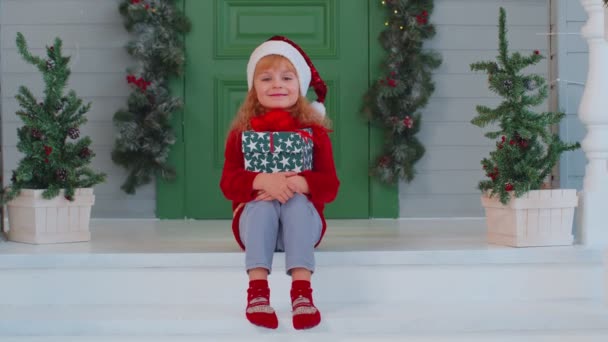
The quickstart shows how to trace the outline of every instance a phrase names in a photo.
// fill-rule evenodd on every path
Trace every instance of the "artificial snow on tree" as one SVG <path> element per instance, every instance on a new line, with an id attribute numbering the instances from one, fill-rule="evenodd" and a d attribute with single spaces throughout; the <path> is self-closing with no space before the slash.
<path id="1" fill-rule="evenodd" d="M 90 137 L 81 137 L 79 127 L 87 122 L 85 115 L 90 109 L 91 103 L 83 105 L 83 101 L 71 90 L 64 94 L 70 71 L 68 64 L 71 58 L 62 55 L 62 41 L 56 37 L 53 46 L 46 46 L 46 58 L 33 56 L 28 49 L 24 36 L 18 32 L 16 42 L 19 54 L 29 63 L 38 68 L 42 74 L 44 82 L 44 98 L 39 102 L 29 89 L 24 86 L 20 87 L 16 98 L 21 108 L 16 113 L 25 124 L 18 129 L 17 149 L 24 155 L 12 175 L 10 185 L 2 191 L 2 204 L 9 202 L 19 195 L 23 189 L 44 189 L 43 198 L 48 199 L 56 197 L 62 191 L 66 199 L 73 201 L 76 188 L 89 188 L 105 180 L 105 174 L 93 172 L 88 166 L 94 155 L 90 148 L 91 141 Z"/>
<path id="2" fill-rule="evenodd" d="M 559 112 L 534 113 L 532 108 L 543 103 L 547 97 L 548 89 L 544 78 L 539 75 L 524 75 L 522 70 L 539 62 L 544 58 L 538 49 L 528 55 L 523 55 L 518 52 L 509 54 L 506 36 L 506 12 L 501 7 L 499 21 L 499 54 L 496 62 L 492 61 L 479 62 L 471 64 L 471 70 L 488 72 L 489 89 L 504 98 L 503 102 L 495 108 L 484 106 L 477 106 L 478 115 L 470 122 L 482 128 L 492 124 L 497 124 L 497 130 L 486 133 L 485 136 L 491 139 L 496 139 L 496 150 L 491 152 L 489 158 L 485 158 L 480 162 L 489 179 L 479 182 L 479 190 L 491 196 L 498 196 L 502 204 L 508 204 L 512 193 L 518 198 L 531 190 L 538 190 L 557 162 L 562 152 L 575 150 L 580 147 L 579 143 L 563 143 L 558 135 L 551 132 L 551 126 L 559 123 L 566 114 Z"/>
<path id="3" fill-rule="evenodd" d="M 423 42 L 435 36 L 435 27 L 428 21 L 433 9 L 433 0 L 385 0 L 380 3 L 387 10 L 386 28 L 378 38 L 387 55 L 383 64 L 384 76 L 371 87 L 366 97 L 365 111 L 370 114 L 371 122 L 384 128 L 385 134 L 384 151 L 377 159 L 371 170 L 372 174 L 385 183 L 394 183 L 400 179 L 410 182 L 415 174 L 414 164 L 424 155 L 425 149 L 416 136 L 420 129 L 421 117 L 419 110 L 425 106 L 434 89 L 431 72 L 441 64 L 441 57 L 435 52 L 423 49 Z"/>
<path id="4" fill-rule="evenodd" d="M 167 180 L 175 179 L 175 169 L 166 162 L 171 148 L 175 141 L 175 134 L 171 126 L 171 115 L 182 108 L 183 104 L 181 99 L 170 95 L 168 87 L 170 77 L 182 74 L 185 61 L 183 35 L 190 30 L 190 23 L 183 13 L 176 8 L 173 0 L 124 0 L 118 9 L 125 19 L 125 26 L 128 31 L 134 33 L 134 39 L 127 44 L 127 52 L 137 60 L 137 67 L 128 70 L 127 82 L 133 87 L 128 100 L 127 109 L 122 109 L 115 113 L 114 120 L 117 130 L 117 136 L 111 159 L 128 170 L 127 178 L 121 187 L 126 192 L 132 194 L 140 186 L 149 183 L 156 174 Z"/>

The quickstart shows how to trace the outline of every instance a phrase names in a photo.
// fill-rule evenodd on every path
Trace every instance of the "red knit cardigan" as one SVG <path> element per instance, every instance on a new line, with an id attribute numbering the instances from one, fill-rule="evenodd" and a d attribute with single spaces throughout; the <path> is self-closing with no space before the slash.
<path id="1" fill-rule="evenodd" d="M 233 215 L 232 230 L 238 244 L 244 251 L 245 247 L 241 240 L 239 230 L 239 220 L 245 203 L 255 199 L 257 191 L 253 189 L 253 180 L 260 172 L 245 171 L 244 166 L 244 160 L 241 143 L 242 142 L 241 131 L 231 130 L 228 135 L 225 151 L 225 160 L 220 185 L 221 190 L 226 198 L 232 201 Z M 309 187 L 309 192 L 307 196 L 318 212 L 322 222 L 322 231 L 321 236 L 315 247 L 319 245 L 326 231 L 326 223 L 323 212 L 325 204 L 333 201 L 337 194 L 340 183 L 336 173 L 331 143 L 325 128 L 318 126 L 312 126 L 314 143 L 313 152 L 313 169 L 298 173 L 305 178 Z"/>

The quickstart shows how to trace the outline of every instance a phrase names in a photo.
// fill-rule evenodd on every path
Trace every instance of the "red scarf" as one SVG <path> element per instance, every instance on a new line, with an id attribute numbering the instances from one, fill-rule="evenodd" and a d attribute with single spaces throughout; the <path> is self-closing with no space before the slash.
<path id="1" fill-rule="evenodd" d="M 262 115 L 252 117 L 250 121 L 251 126 L 254 131 L 294 131 L 300 128 L 296 119 L 288 112 L 283 110 L 278 109 L 276 110 L 272 110 Z"/>
<path id="2" fill-rule="evenodd" d="M 280 109 L 274 109 L 259 116 L 255 116 L 250 119 L 250 123 L 253 130 L 258 132 L 279 131 L 289 131 L 296 132 L 306 140 L 311 139 L 314 144 L 318 144 L 318 139 L 315 139 L 315 134 L 311 135 L 307 131 L 303 130 L 297 119 L 288 112 Z M 332 131 L 320 126 L 312 123 L 311 127 L 313 132 L 317 129 L 321 129 L 330 132 Z"/>

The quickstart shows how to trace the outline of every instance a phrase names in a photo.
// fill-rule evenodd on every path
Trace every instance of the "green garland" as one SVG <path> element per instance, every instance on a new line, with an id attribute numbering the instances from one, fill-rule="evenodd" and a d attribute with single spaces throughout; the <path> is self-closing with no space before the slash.
<path id="1" fill-rule="evenodd" d="M 386 75 L 377 81 L 370 89 L 366 97 L 366 111 L 371 114 L 371 121 L 385 129 L 385 143 L 384 150 L 372 167 L 371 173 L 386 183 L 394 183 L 401 179 L 411 181 L 415 176 L 414 164 L 424 155 L 424 148 L 416 136 L 420 128 L 421 115 L 418 110 L 425 106 L 434 89 L 431 72 L 441 64 L 441 58 L 436 52 L 423 50 L 423 42 L 435 36 L 435 27 L 428 22 L 433 9 L 433 0 L 385 0 L 380 3 L 386 8 L 387 18 L 385 24 L 386 28 L 380 35 L 379 39 L 387 54 L 383 67 Z"/>
<path id="2" fill-rule="evenodd" d="M 181 11 L 177 9 L 173 0 L 124 0 L 118 9 L 125 19 L 125 27 L 130 32 L 135 33 L 135 39 L 129 42 L 127 46 L 128 53 L 138 61 L 138 68 L 128 71 L 127 82 L 134 88 L 128 99 L 128 109 L 115 112 L 114 121 L 118 132 L 111 160 L 127 169 L 129 175 L 121 187 L 127 193 L 135 193 L 136 187 L 149 183 L 156 174 L 167 180 L 175 179 L 175 169 L 167 163 L 170 150 L 176 139 L 170 121 L 172 113 L 181 109 L 183 105 L 181 99 L 171 96 L 168 87 L 169 77 L 182 75 L 185 61 L 183 35 L 190 31 L 190 22 Z"/>
<path id="3" fill-rule="evenodd" d="M 489 158 L 484 158 L 481 163 L 489 179 L 480 181 L 479 189 L 493 196 L 498 196 L 503 204 L 507 204 L 513 192 L 517 198 L 531 190 L 538 190 L 559 159 L 562 152 L 575 150 L 580 147 L 579 143 L 563 143 L 557 134 L 552 134 L 550 127 L 557 124 L 566 116 L 561 112 L 546 112 L 538 114 L 530 110 L 543 103 L 548 96 L 548 87 L 544 78 L 536 74 L 526 75 L 521 71 L 538 63 L 544 58 L 538 49 L 526 56 L 518 52 L 509 54 L 508 47 L 505 10 L 501 6 L 499 18 L 499 54 L 496 61 L 487 61 L 474 63 L 470 65 L 472 71 L 485 71 L 488 75 L 489 89 L 505 99 L 498 107 L 477 106 L 478 115 L 470 122 L 479 127 L 484 127 L 497 123 L 498 130 L 486 133 L 485 136 L 491 139 L 499 139 L 496 143 L 496 150 L 491 152 Z"/>
<path id="4" fill-rule="evenodd" d="M 17 148 L 24 155 L 11 177 L 11 184 L 3 190 L 1 203 L 5 204 L 20 194 L 22 189 L 46 189 L 42 194 L 43 198 L 50 199 L 56 197 L 64 190 L 64 197 L 70 201 L 74 200 L 75 189 L 91 187 L 106 180 L 103 173 L 96 173 L 88 167 L 94 154 L 89 148 L 92 140 L 88 137 L 80 137 L 79 126 L 87 122 L 85 115 L 91 107 L 90 103 L 84 104 L 73 90 L 64 95 L 65 89 L 71 72 L 68 66 L 71 57 L 64 57 L 62 53 L 62 41 L 57 37 L 52 45 L 46 47 L 46 58 L 33 56 L 28 49 L 24 36 L 18 32 L 16 42 L 19 53 L 25 61 L 35 66 L 42 74 L 45 86 L 43 99 L 39 102 L 27 87 L 21 86 L 16 97 L 21 108 L 16 113 L 25 124 L 17 130 L 18 138 Z"/>

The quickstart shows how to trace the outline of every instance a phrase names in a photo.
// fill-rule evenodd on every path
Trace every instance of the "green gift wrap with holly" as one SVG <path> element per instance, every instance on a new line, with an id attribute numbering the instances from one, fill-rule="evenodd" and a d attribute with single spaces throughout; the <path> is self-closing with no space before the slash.
<path id="1" fill-rule="evenodd" d="M 312 129 L 303 129 L 295 131 L 267 132 L 246 131 L 242 133 L 242 148 L 246 170 L 250 171 L 268 173 L 285 172 L 290 171 L 299 172 L 312 169 L 313 150 Z"/>

